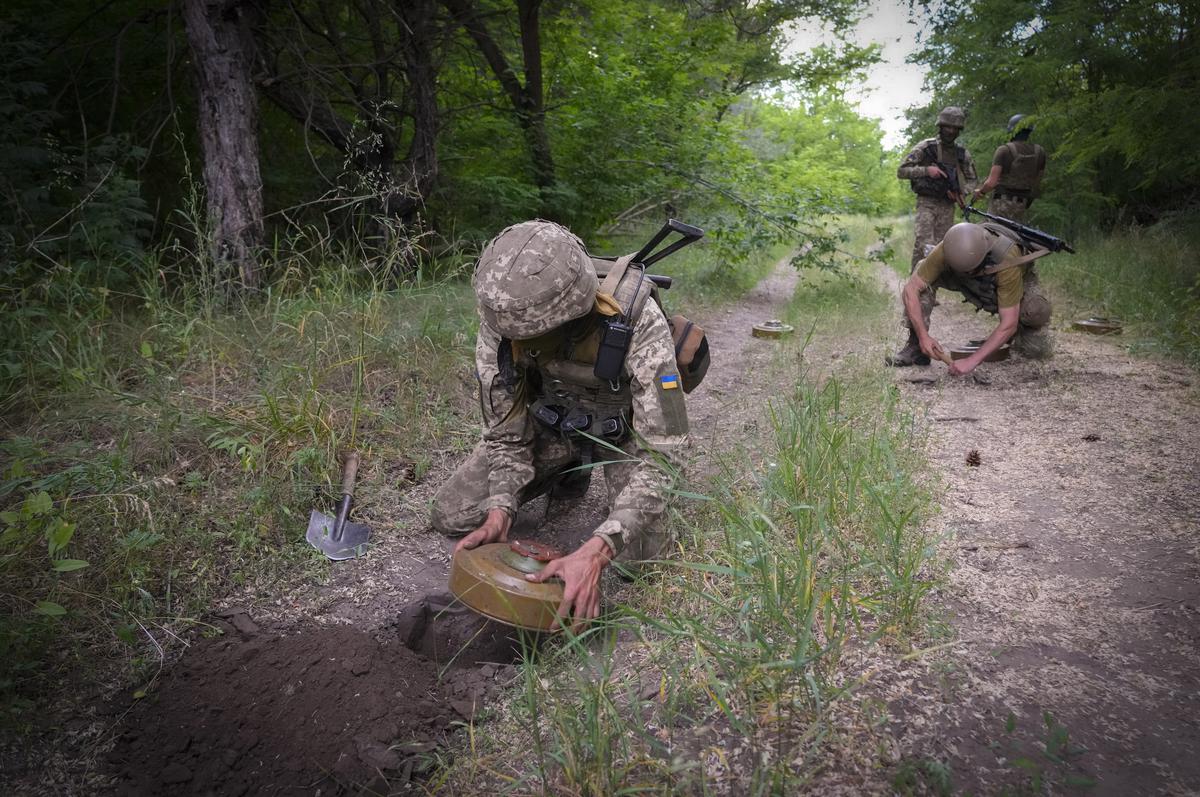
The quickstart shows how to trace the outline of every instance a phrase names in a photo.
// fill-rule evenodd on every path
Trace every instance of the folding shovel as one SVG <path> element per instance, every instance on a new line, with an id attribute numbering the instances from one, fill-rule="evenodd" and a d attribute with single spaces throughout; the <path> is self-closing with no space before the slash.
<path id="1" fill-rule="evenodd" d="M 334 519 L 315 509 L 311 513 L 306 536 L 307 541 L 330 559 L 336 561 L 359 557 L 365 552 L 371 529 L 366 524 L 350 522 L 348 518 L 352 507 L 354 486 L 356 480 L 359 458 L 357 452 L 349 452 L 345 457 L 342 476 L 342 496 L 338 506 Z"/>

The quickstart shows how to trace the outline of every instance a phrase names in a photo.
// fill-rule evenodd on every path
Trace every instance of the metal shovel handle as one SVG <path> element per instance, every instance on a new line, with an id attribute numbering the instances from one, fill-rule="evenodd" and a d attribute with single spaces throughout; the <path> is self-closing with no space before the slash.
<path id="1" fill-rule="evenodd" d="M 351 451 L 346 454 L 344 458 L 342 478 L 342 495 L 353 495 L 359 463 L 359 454 L 355 451 Z"/>
<path id="2" fill-rule="evenodd" d="M 353 495 L 359 463 L 359 456 L 357 452 L 349 451 L 344 458 L 342 480 L 342 496 L 338 506 L 333 529 L 330 538 L 335 541 L 341 540 L 345 524 L 353 504 Z"/>

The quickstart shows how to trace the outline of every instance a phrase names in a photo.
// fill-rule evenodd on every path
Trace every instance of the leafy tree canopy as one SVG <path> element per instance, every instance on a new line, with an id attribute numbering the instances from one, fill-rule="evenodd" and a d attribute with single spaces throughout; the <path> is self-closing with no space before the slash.
<path id="1" fill-rule="evenodd" d="M 1125 218 L 1147 221 L 1200 198 L 1200 164 L 1191 149 L 1200 137 L 1200 117 L 1193 108 L 1200 89 L 1200 6 L 1192 2 L 1129 2 L 1118 0 L 973 0 L 957 4 L 920 0 L 916 9 L 929 20 L 927 38 L 914 59 L 929 66 L 930 103 L 911 115 L 910 134 L 914 140 L 930 134 L 938 108 L 948 103 L 961 104 L 969 111 L 964 139 L 975 153 L 983 172 L 996 145 L 1007 139 L 1004 128 L 1011 114 L 1026 113 L 1036 125 L 1034 139 L 1045 146 L 1051 158 L 1043 191 L 1046 196 L 1033 210 L 1060 223 Z"/>

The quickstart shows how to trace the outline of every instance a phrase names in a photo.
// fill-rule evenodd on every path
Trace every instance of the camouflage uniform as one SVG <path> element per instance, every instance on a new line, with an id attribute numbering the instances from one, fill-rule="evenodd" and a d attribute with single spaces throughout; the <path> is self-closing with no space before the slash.
<path id="1" fill-rule="evenodd" d="M 664 556 L 671 540 L 662 528 L 673 473 L 678 473 L 687 440 L 687 417 L 671 335 L 664 314 L 654 302 L 646 302 L 637 318 L 621 378 L 613 384 L 597 379 L 591 372 L 602 329 L 595 309 L 575 318 L 561 307 L 592 306 L 598 282 L 593 264 L 570 232 L 547 222 L 527 222 L 504 231 L 485 251 L 475 274 L 481 317 L 476 353 L 483 427 L 481 442 L 434 498 L 433 526 L 450 537 L 468 534 L 483 523 L 489 509 L 499 507 L 513 516 L 519 506 L 572 477 L 566 471 L 592 460 L 603 464 L 610 513 L 593 533 L 602 536 L 621 560 L 630 561 Z M 490 252 L 502 238 L 522 237 L 530 229 L 535 235 L 514 258 L 511 245 L 503 253 Z M 572 418 L 589 418 L 588 434 L 604 439 L 614 450 L 568 429 Z M 561 267 L 562 259 L 579 257 L 573 274 Z M 558 413 L 564 419 L 552 425 L 546 419 Z M 648 282 L 637 295 L 649 294 Z"/>
<path id="2" fill-rule="evenodd" d="M 962 158 L 957 158 L 956 145 L 943 145 L 937 136 L 919 142 L 907 155 L 897 171 L 898 179 L 914 181 L 927 177 L 928 167 L 934 163 L 929 156 L 930 146 L 938 147 L 938 161 L 945 163 L 955 163 L 960 192 L 964 195 L 974 189 L 977 176 L 974 162 L 969 152 L 962 147 Z M 945 196 L 937 197 L 918 194 L 916 204 L 915 237 L 910 270 L 915 270 L 916 264 L 927 255 L 927 248 L 937 244 L 953 224 L 955 203 Z"/>
<path id="3" fill-rule="evenodd" d="M 1023 223 L 1028 209 L 1028 204 L 1026 200 L 994 192 L 990 198 L 987 209 L 989 213 Z"/>

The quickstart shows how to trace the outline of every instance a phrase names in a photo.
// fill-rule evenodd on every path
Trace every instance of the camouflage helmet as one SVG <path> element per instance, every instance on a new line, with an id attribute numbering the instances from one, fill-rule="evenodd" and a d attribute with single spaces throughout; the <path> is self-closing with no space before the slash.
<path id="1" fill-rule="evenodd" d="M 937 125 L 942 126 L 954 127 L 962 130 L 965 126 L 965 113 L 961 107 L 955 106 L 949 106 L 942 109 L 937 118 Z"/>
<path id="2" fill-rule="evenodd" d="M 598 284 L 596 273 L 581 241 L 566 229 L 551 222 L 535 220 L 508 227 L 487 244 L 477 264 L 473 279 L 473 285 L 482 315 L 486 323 L 504 337 L 517 340 L 537 337 L 587 313 L 593 308 Z"/>
<path id="3" fill-rule="evenodd" d="M 950 227 L 942 241 L 945 264 L 954 271 L 961 274 L 969 274 L 978 268 L 995 243 L 995 237 L 980 225 L 967 222 L 962 222 Z"/>

